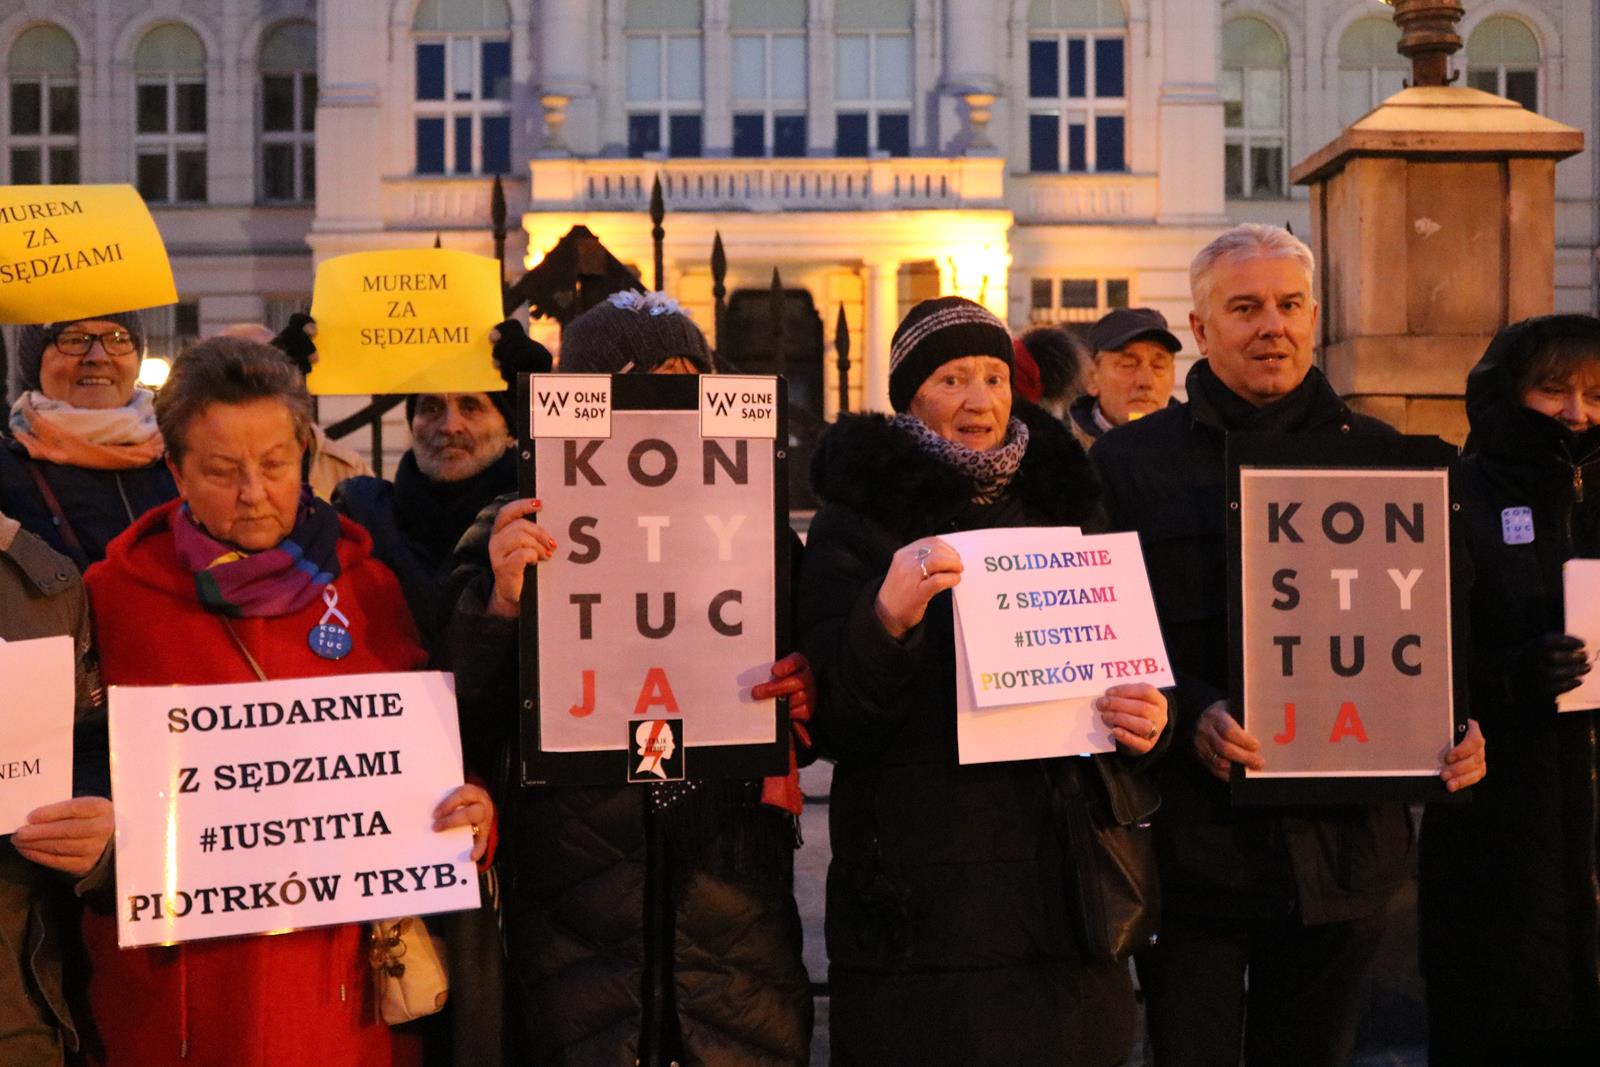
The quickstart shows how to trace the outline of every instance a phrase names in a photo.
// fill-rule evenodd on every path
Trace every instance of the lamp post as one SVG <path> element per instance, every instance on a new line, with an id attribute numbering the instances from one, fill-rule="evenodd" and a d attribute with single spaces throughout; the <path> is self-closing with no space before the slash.
<path id="1" fill-rule="evenodd" d="M 1461 0 L 1382 0 L 1395 9 L 1393 18 L 1403 35 L 1396 50 L 1412 62 L 1411 86 L 1447 86 L 1453 78 L 1448 71 L 1449 57 L 1461 48 L 1462 41 L 1455 28 L 1464 13 Z"/>

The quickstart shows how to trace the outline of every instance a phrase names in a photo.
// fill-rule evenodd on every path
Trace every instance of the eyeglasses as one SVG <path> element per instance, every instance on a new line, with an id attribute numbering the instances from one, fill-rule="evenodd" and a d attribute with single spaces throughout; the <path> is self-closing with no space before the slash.
<path id="1" fill-rule="evenodd" d="M 64 355 L 79 357 L 87 355 L 95 342 L 99 342 L 105 353 L 110 356 L 125 356 L 133 353 L 138 349 L 134 338 L 127 330 L 118 329 L 97 334 L 79 330 L 68 330 L 57 335 L 53 343 L 56 349 Z"/>

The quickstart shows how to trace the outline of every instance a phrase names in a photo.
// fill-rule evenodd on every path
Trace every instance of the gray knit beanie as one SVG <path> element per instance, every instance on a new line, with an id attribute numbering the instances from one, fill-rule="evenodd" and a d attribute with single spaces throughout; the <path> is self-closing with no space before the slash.
<path id="1" fill-rule="evenodd" d="M 670 358 L 686 357 L 703 373 L 713 373 L 715 362 L 703 333 L 673 299 L 659 292 L 645 293 L 627 290 L 616 293 L 569 322 L 563 330 L 557 372 L 567 373 L 613 374 L 618 373 L 647 373 Z"/>
<path id="2" fill-rule="evenodd" d="M 44 351 L 62 331 L 76 322 L 101 321 L 114 323 L 126 329 L 133 337 L 140 356 L 144 354 L 146 338 L 141 315 L 137 310 L 114 313 L 84 316 L 78 319 L 22 326 L 17 333 L 16 371 L 18 383 L 23 390 L 39 390 L 40 368 Z"/>

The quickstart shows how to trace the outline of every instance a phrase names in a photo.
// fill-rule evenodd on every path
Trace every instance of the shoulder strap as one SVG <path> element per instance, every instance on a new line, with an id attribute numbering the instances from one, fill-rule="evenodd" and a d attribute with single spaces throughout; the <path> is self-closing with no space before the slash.
<path id="1" fill-rule="evenodd" d="M 65 543 L 76 556 L 80 566 L 87 566 L 89 558 L 75 530 L 65 514 L 54 491 L 38 464 L 30 460 L 25 462 L 46 506 L 51 513 L 56 527 Z"/>

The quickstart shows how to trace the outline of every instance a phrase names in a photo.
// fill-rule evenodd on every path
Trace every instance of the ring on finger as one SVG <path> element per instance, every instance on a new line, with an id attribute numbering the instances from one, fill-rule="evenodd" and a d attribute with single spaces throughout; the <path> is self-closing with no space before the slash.
<path id="1" fill-rule="evenodd" d="M 1145 735 L 1145 740 L 1153 740 L 1160 734 L 1160 726 L 1152 723 L 1148 731 Z"/>
<path id="2" fill-rule="evenodd" d="M 926 566 L 926 562 L 931 550 L 925 547 L 917 550 L 915 557 L 921 571 L 923 578 L 929 578 L 930 574 Z"/>

